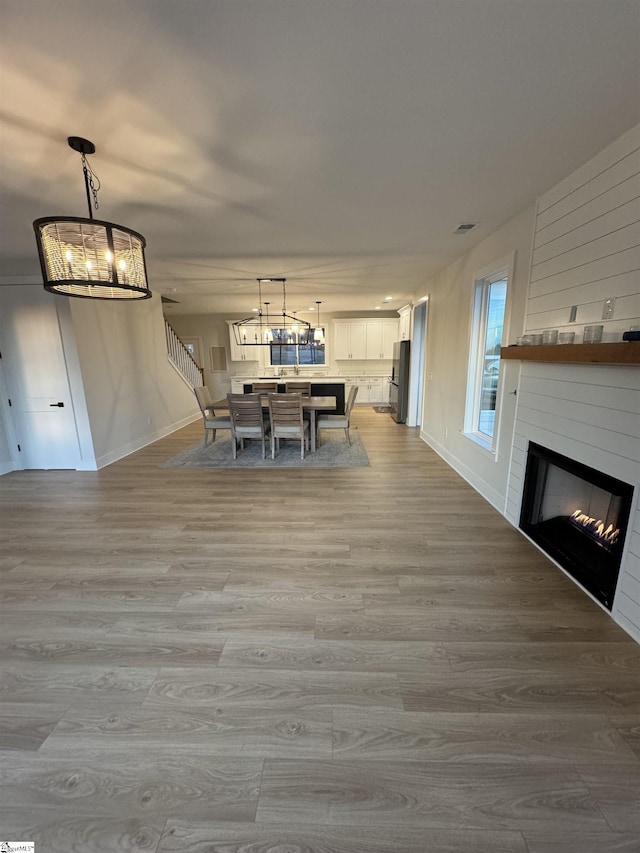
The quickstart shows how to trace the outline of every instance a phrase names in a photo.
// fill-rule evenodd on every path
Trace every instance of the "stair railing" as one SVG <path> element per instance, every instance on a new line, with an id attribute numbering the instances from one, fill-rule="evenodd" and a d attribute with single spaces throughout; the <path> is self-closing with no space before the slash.
<path id="1" fill-rule="evenodd" d="M 165 331 L 168 357 L 173 365 L 183 378 L 192 388 L 204 385 L 204 373 L 203 369 L 199 367 L 189 351 L 184 345 L 172 327 L 165 319 Z"/>

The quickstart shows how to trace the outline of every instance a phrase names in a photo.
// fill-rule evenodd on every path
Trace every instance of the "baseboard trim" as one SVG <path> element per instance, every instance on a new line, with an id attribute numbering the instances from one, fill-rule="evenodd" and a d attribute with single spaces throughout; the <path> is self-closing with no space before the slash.
<path id="1" fill-rule="evenodd" d="M 127 456 L 184 427 L 201 419 L 202 415 L 198 413 L 188 416 L 176 422 L 106 454 L 96 458 L 94 468 L 79 467 L 75 470 L 98 470 L 107 466 Z M 83 465 L 87 465 L 91 463 L 83 463 Z"/>
<path id="2" fill-rule="evenodd" d="M 421 439 L 429 446 L 453 469 L 503 516 L 505 517 L 506 503 L 506 497 L 502 495 L 485 481 L 478 477 L 472 470 L 462 463 L 438 442 L 425 432 L 422 429 L 419 434 Z"/>
<path id="3" fill-rule="evenodd" d="M 11 472 L 17 469 L 15 467 L 12 462 L 6 462 L 4 463 L 0 463 L 0 476 Z"/>
<path id="4" fill-rule="evenodd" d="M 75 471 L 98 471 L 98 464 L 94 461 L 88 461 L 86 462 L 82 461 L 77 464 Z"/>

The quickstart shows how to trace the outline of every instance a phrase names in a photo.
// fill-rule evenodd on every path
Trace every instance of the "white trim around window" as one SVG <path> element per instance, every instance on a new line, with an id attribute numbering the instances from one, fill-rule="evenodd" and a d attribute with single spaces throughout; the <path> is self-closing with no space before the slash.
<path id="1" fill-rule="evenodd" d="M 470 341 L 464 428 L 463 434 L 472 441 L 491 453 L 495 458 L 500 425 L 500 396 L 501 376 L 500 347 L 508 336 L 508 324 L 510 317 L 510 298 L 512 289 L 515 260 L 515 252 L 476 273 L 472 293 Z"/>

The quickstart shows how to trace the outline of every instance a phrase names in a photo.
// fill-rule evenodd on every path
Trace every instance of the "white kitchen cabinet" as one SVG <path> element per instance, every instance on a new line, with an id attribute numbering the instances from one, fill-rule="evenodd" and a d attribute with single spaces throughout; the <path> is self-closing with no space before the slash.
<path id="1" fill-rule="evenodd" d="M 382 377 L 369 377 L 368 382 L 368 398 L 370 403 L 380 403 L 382 399 Z"/>
<path id="2" fill-rule="evenodd" d="M 357 377 L 344 377 L 345 391 L 344 390 L 345 397 L 345 403 L 348 397 L 350 390 L 354 386 L 359 386 L 359 382 Z M 360 402 L 359 395 L 360 392 L 358 392 L 358 396 L 356 399 L 356 404 Z"/>
<path id="3" fill-rule="evenodd" d="M 250 346 L 244 346 L 237 343 L 235 337 L 233 325 L 229 322 L 230 357 L 232 361 L 260 362 L 260 351 L 268 347 Z"/>
<path id="4" fill-rule="evenodd" d="M 399 340 L 409 340 L 411 337 L 411 306 L 405 306 L 399 310 L 400 319 L 399 322 Z"/>
<path id="5" fill-rule="evenodd" d="M 360 376 L 347 379 L 345 379 L 345 396 L 348 392 L 348 388 L 352 385 L 357 385 L 359 389 L 355 404 L 385 404 L 388 400 L 388 381 L 386 377 L 364 376 Z"/>
<path id="6" fill-rule="evenodd" d="M 385 359 L 391 360 L 393 357 L 393 351 L 394 345 L 399 339 L 399 326 L 398 321 L 393 320 L 383 322 L 383 337 L 382 341 L 383 345 L 382 350 L 384 360 Z"/>
<path id="7" fill-rule="evenodd" d="M 373 319 L 339 320 L 334 321 L 334 359 L 339 360 L 372 360 L 391 359 L 393 355 L 393 344 L 398 338 L 398 321 L 393 319 Z"/>
<path id="8" fill-rule="evenodd" d="M 334 321 L 334 358 L 340 360 L 348 360 L 352 359 L 359 360 L 366 358 L 366 333 L 367 329 L 365 320 L 355 320 L 351 321 Z"/>
<path id="9" fill-rule="evenodd" d="M 398 339 L 399 330 L 398 321 L 391 319 L 387 320 L 373 320 L 367 322 L 366 349 L 366 357 L 369 359 L 389 360 L 393 358 L 393 345 Z"/>

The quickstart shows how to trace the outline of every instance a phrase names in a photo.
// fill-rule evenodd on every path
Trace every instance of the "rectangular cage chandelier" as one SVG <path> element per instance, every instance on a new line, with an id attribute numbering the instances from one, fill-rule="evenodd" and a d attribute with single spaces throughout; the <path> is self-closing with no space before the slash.
<path id="1" fill-rule="evenodd" d="M 285 286 L 286 278 L 257 278 L 258 288 L 259 306 L 256 312 L 247 318 L 233 323 L 234 337 L 237 344 L 241 346 L 269 346 L 273 344 L 297 344 L 306 343 L 313 339 L 313 329 L 310 323 L 287 313 L 286 308 L 286 291 Z M 282 309 L 280 313 L 270 312 L 270 301 L 262 302 L 262 284 L 278 283 L 282 285 Z"/>

